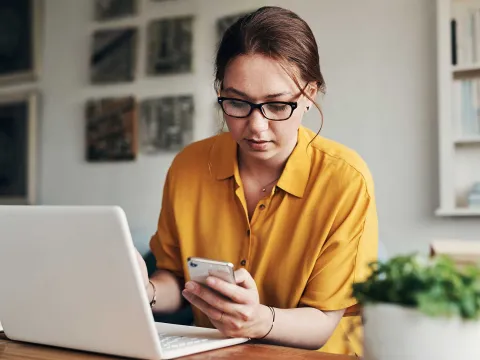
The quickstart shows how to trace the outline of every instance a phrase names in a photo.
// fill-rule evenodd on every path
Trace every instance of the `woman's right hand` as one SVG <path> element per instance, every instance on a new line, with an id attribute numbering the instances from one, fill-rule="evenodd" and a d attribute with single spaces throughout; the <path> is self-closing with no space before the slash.
<path id="1" fill-rule="evenodd" d="M 136 257 L 141 273 L 143 282 L 145 289 L 147 289 L 148 291 L 149 285 L 149 280 L 147 267 L 145 261 L 141 255 L 135 247 Z"/>

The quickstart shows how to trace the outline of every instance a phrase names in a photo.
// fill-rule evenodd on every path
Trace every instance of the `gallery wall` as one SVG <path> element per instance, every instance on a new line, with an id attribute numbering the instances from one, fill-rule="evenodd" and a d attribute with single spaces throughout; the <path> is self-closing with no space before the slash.
<path id="1" fill-rule="evenodd" d="M 438 204 L 438 155 L 437 142 L 435 64 L 435 2 L 431 0 L 365 0 L 360 2 L 348 0 L 322 1 L 279 0 L 275 1 L 245 0 L 241 2 L 221 0 L 173 0 L 163 1 L 141 0 L 138 15 L 120 20 L 100 22 L 94 20 L 91 0 L 45 0 L 45 13 L 42 75 L 37 83 L 2 87 L 0 95 L 23 90 L 38 89 L 41 96 L 38 161 L 38 202 L 44 204 L 115 204 L 125 208 L 136 244 L 143 253 L 147 250 L 148 238 L 154 232 L 159 211 L 165 174 L 177 150 L 170 150 L 147 139 L 148 146 L 139 148 L 134 160 L 124 161 L 89 161 L 86 157 L 86 104 L 90 101 L 110 97 L 134 97 L 138 103 L 139 133 L 142 114 L 156 111 L 155 103 L 148 102 L 162 97 L 192 99 L 191 119 L 191 139 L 196 140 L 210 136 L 219 130 L 220 119 L 215 109 L 215 94 L 213 90 L 213 64 L 218 19 L 253 9 L 264 4 L 278 4 L 298 12 L 311 25 L 319 45 L 322 69 L 327 83 L 327 94 L 322 100 L 325 112 L 323 134 L 355 149 L 367 162 L 375 179 L 381 241 L 390 254 L 417 250 L 426 251 L 430 241 L 435 238 L 479 239 L 480 219 L 448 219 L 434 217 L 434 211 Z M 151 75 L 148 70 L 148 26 L 151 20 L 193 16 L 191 71 L 179 74 Z M 98 30 L 136 28 L 137 48 L 132 81 L 112 84 L 92 83 L 90 63 L 93 34 Z M 318 113 L 310 111 L 304 123 L 316 131 L 319 125 Z"/>
<path id="2" fill-rule="evenodd" d="M 135 241 L 142 252 L 146 251 L 148 238 L 154 232 L 159 212 L 165 174 L 180 145 L 168 146 L 157 137 L 149 138 L 161 121 L 146 128 L 146 118 L 170 120 L 177 112 L 184 123 L 181 130 L 184 144 L 210 136 L 219 131 L 221 119 L 215 107 L 216 99 L 213 89 L 213 60 L 219 20 L 258 7 L 259 1 L 251 1 L 240 4 L 218 1 L 211 2 L 180 0 L 158 1 L 140 1 L 136 15 L 117 20 L 95 21 L 93 1 L 46 1 L 45 44 L 44 58 L 42 138 L 49 141 L 42 143 L 39 202 L 53 204 L 114 204 L 122 206 L 126 212 Z M 124 98 L 134 96 L 137 102 L 136 116 L 138 120 L 138 152 L 133 161 L 105 161 L 106 159 L 91 159 L 85 155 L 85 112 L 87 103 L 111 97 Z M 109 60 L 93 62 L 91 56 L 102 51 L 109 34 L 118 29 L 135 29 L 135 38 L 132 80 L 114 82 L 114 65 Z M 181 27 L 191 28 L 191 60 L 182 65 L 182 53 L 170 65 L 153 69 L 152 63 L 163 60 L 151 56 L 155 48 L 151 43 L 160 41 L 150 33 L 159 33 L 177 25 L 168 23 L 178 19 Z M 176 42 L 185 42 L 188 49 L 188 32 L 176 31 Z M 170 105 L 171 111 L 159 115 L 166 103 Z M 102 106 L 97 105 L 97 119 L 102 116 Z M 98 41 L 95 47 L 99 35 L 107 37 Z"/>

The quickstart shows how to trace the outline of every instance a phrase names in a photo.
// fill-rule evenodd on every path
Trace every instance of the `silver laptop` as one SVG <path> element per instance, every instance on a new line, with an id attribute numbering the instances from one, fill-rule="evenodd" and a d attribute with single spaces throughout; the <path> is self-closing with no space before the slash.
<path id="1" fill-rule="evenodd" d="M 125 214 L 120 207 L 60 206 L 0 206 L 0 317 L 6 336 L 13 340 L 42 344 L 127 357 L 146 359 L 168 359 L 242 343 L 249 339 L 224 337 L 218 330 L 154 322 L 135 256 L 134 248 Z M 161 292 L 157 297 L 157 301 L 161 301 Z"/>

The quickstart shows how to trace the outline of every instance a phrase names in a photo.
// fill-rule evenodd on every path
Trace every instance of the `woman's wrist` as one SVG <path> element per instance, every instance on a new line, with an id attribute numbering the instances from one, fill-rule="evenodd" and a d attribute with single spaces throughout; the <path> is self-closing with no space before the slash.
<path id="1" fill-rule="evenodd" d="M 151 308 L 153 308 L 156 302 L 156 290 L 155 286 L 151 280 L 149 280 L 147 284 L 146 291 L 147 289 L 147 297 Z"/>
<path id="2" fill-rule="evenodd" d="M 272 332 L 274 322 L 275 310 L 271 307 L 264 305 L 260 305 L 260 317 L 259 315 L 260 321 L 259 326 L 255 338 L 258 339 L 264 339 Z"/>

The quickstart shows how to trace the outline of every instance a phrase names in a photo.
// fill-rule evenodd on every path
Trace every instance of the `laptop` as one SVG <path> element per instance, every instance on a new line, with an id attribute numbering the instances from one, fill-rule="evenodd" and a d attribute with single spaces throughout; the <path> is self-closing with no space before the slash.
<path id="1" fill-rule="evenodd" d="M 120 207 L 106 206 L 0 206 L 0 317 L 6 336 L 12 340 L 140 359 L 169 359 L 242 343 L 249 339 L 243 338 L 227 338 L 214 329 L 154 322 L 135 255 L 134 247 L 124 211 Z M 156 299 L 161 302 L 161 292 Z"/>

